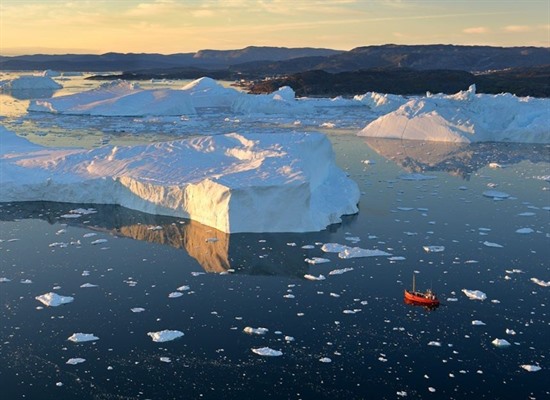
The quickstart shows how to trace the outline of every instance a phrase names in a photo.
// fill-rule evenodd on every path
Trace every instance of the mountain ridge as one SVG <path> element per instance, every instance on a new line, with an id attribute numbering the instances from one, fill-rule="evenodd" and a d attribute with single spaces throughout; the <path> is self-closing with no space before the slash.
<path id="1" fill-rule="evenodd" d="M 309 70 L 323 70 L 331 73 L 377 68 L 409 68 L 417 70 L 428 69 L 448 69 L 475 72 L 521 67 L 531 67 L 550 64 L 550 48 L 529 46 L 517 47 L 500 47 L 480 45 L 455 45 L 443 44 L 421 45 L 407 45 L 388 44 L 384 45 L 362 46 L 346 51 L 322 48 L 302 47 L 297 48 L 249 46 L 242 49 L 230 50 L 214 50 L 206 49 L 191 53 L 177 53 L 166 55 L 155 53 L 107 53 L 99 55 L 87 54 L 81 55 L 77 54 L 55 55 L 39 54 L 8 57 L 0 55 L 0 70 L 34 70 L 53 69 L 61 71 L 83 71 L 96 72 L 115 71 L 134 72 L 140 70 L 165 68 L 188 67 L 208 69 L 228 69 L 236 73 L 258 75 L 274 75 L 301 72 Z"/>

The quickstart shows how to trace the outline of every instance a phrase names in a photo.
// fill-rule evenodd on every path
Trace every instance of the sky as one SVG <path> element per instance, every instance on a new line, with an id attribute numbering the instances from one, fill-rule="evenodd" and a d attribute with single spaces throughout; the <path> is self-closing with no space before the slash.
<path id="1" fill-rule="evenodd" d="M 72 0 L 0 0 L 0 55 L 7 56 L 38 53 L 55 54 L 77 53 L 100 54 L 109 52 L 158 53 L 167 54 L 193 52 L 203 49 L 238 49 L 250 46 L 317 47 L 347 50 L 361 46 L 387 44 L 442 44 L 510 46 L 535 46 L 550 47 L 550 0 L 295 0 Z"/>

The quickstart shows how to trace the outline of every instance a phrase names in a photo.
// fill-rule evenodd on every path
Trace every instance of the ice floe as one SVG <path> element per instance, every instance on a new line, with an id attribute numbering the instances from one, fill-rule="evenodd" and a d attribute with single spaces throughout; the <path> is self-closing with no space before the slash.
<path id="1" fill-rule="evenodd" d="M 93 341 L 96 341 L 100 338 L 92 334 L 82 333 L 74 333 L 74 334 L 70 336 L 67 340 L 77 343 Z"/>
<path id="2" fill-rule="evenodd" d="M 90 283 L 86 283 L 79 286 L 82 288 L 91 288 L 98 287 L 98 285 L 92 284 Z"/>
<path id="3" fill-rule="evenodd" d="M 47 306 L 56 307 L 61 305 L 70 303 L 74 301 L 74 297 L 68 296 L 62 296 L 57 294 L 53 292 L 50 292 L 36 297 L 34 298 Z"/>
<path id="4" fill-rule="evenodd" d="M 423 246 L 424 251 L 428 252 L 429 253 L 443 252 L 445 250 L 445 246 L 431 245 L 427 245 L 429 246 Z"/>
<path id="5" fill-rule="evenodd" d="M 306 258 L 305 261 L 306 262 L 310 264 L 318 264 L 330 262 L 330 260 L 326 258 L 318 257 L 313 257 L 309 258 Z"/>
<path id="6" fill-rule="evenodd" d="M 339 275 L 343 274 L 347 272 L 353 271 L 355 269 L 352 267 L 349 267 L 345 268 L 332 270 L 327 274 L 330 275 Z"/>
<path id="7" fill-rule="evenodd" d="M 419 173 L 410 173 L 406 174 L 402 174 L 398 176 L 399 179 L 407 181 L 419 181 L 432 180 L 438 178 L 435 176 L 431 175 L 427 175 Z"/>
<path id="8" fill-rule="evenodd" d="M 529 372 L 536 372 L 541 370 L 542 369 L 541 367 L 536 365 L 532 365 L 524 364 L 525 365 L 520 365 L 520 367 Z"/>
<path id="9" fill-rule="evenodd" d="M 451 95 L 439 94 L 414 97 L 397 109 L 369 123 L 358 135 L 364 136 L 416 140 L 451 142 L 507 142 L 550 143 L 550 117 L 548 110 L 550 99 L 542 98 L 523 98 L 508 94 L 491 95 L 485 94 L 476 94 L 476 88 L 473 84 L 468 90 Z"/>
<path id="10" fill-rule="evenodd" d="M 495 199 L 505 199 L 510 197 L 511 196 L 507 193 L 499 191 L 493 190 L 487 190 L 489 191 L 484 191 L 482 194 L 483 196 Z"/>
<path id="11" fill-rule="evenodd" d="M 483 245 L 487 247 L 498 248 L 502 248 L 505 247 L 497 243 L 486 241 L 485 242 L 484 240 Z"/>
<path id="12" fill-rule="evenodd" d="M 306 279 L 314 281 L 318 281 L 325 280 L 326 278 L 325 276 L 321 274 L 317 276 L 309 274 L 305 274 L 304 277 Z"/>
<path id="13" fill-rule="evenodd" d="M 504 339 L 500 339 L 496 338 L 491 343 L 496 347 L 507 347 L 511 346 L 511 343 Z"/>
<path id="14" fill-rule="evenodd" d="M 529 279 L 536 284 L 542 287 L 550 287 L 550 281 L 546 281 L 538 279 L 539 278 L 534 278 Z"/>
<path id="15" fill-rule="evenodd" d="M 146 334 L 151 337 L 154 342 L 165 342 L 174 340 L 184 336 L 184 333 L 178 330 L 161 330 L 163 331 L 149 332 Z"/>
<path id="16" fill-rule="evenodd" d="M 0 201 L 57 201 L 87 203 L 117 204 L 143 212 L 189 218 L 226 232 L 295 232 L 318 231 L 331 224 L 340 222 L 342 215 L 356 213 L 360 194 L 357 185 L 337 166 L 331 144 L 325 135 L 317 133 L 270 134 L 233 134 L 210 136 L 146 145 L 113 147 L 106 146 L 90 150 L 74 148 L 45 148 L 33 144 L 0 126 L 0 179 L 2 186 Z"/>
<path id="17" fill-rule="evenodd" d="M 268 347 L 263 347 L 259 348 L 252 348 L 251 351 L 256 354 L 262 356 L 281 356 L 283 353 L 281 351 L 272 349 Z"/>
<path id="18" fill-rule="evenodd" d="M 247 326 L 243 330 L 243 332 L 250 334 L 261 335 L 265 335 L 269 330 L 266 328 L 261 327 L 255 328 Z"/>
<path id="19" fill-rule="evenodd" d="M 519 228 L 521 229 L 517 229 L 515 232 L 519 234 L 529 234 L 534 232 L 535 231 L 531 228 Z"/>
<path id="20" fill-rule="evenodd" d="M 486 325 L 485 323 L 479 320 L 473 320 L 472 323 L 472 325 L 477 326 L 482 326 Z"/>
<path id="21" fill-rule="evenodd" d="M 365 249 L 358 247 L 352 247 L 336 243 L 325 243 L 321 248 L 322 251 L 329 253 L 338 253 L 338 257 L 342 259 L 369 257 L 388 256 L 393 255 L 384 251 L 375 249 L 373 250 Z"/>
<path id="22" fill-rule="evenodd" d="M 82 363 L 86 361 L 84 358 L 71 358 L 66 361 L 66 364 L 72 365 L 76 365 Z"/>
<path id="23" fill-rule="evenodd" d="M 462 292 L 469 298 L 473 300 L 485 300 L 487 297 L 485 293 L 481 291 L 477 290 L 474 290 L 462 289 Z"/>
<path id="24" fill-rule="evenodd" d="M 376 249 L 372 250 L 355 247 L 349 247 L 338 253 L 338 257 L 342 259 L 360 258 L 365 257 L 391 256 L 393 254 L 380 250 Z"/>

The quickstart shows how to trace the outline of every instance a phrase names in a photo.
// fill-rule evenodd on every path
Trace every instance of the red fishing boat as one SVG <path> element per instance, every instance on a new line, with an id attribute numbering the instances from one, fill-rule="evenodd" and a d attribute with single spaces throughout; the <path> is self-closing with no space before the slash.
<path id="1" fill-rule="evenodd" d="M 413 286 L 411 291 L 405 289 L 404 294 L 405 302 L 410 304 L 421 305 L 429 307 L 437 307 L 440 303 L 435 293 L 430 289 L 423 292 L 416 291 L 415 284 L 415 276 L 413 273 Z"/>

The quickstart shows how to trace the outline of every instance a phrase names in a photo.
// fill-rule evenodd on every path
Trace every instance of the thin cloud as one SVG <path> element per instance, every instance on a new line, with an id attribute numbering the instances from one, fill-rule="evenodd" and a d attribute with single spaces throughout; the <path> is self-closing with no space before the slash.
<path id="1" fill-rule="evenodd" d="M 464 29 L 462 32 L 468 34 L 486 34 L 490 32 L 490 29 L 486 27 L 481 27 L 472 27 Z"/>
<path id="2" fill-rule="evenodd" d="M 512 33 L 519 33 L 530 32 L 534 30 L 533 27 L 524 25 L 510 25 L 505 27 L 504 26 L 504 31 Z"/>
<path id="3" fill-rule="evenodd" d="M 191 15 L 194 17 L 199 18 L 213 17 L 215 15 L 214 11 L 213 11 L 209 9 L 201 9 L 197 10 L 191 11 Z"/>

